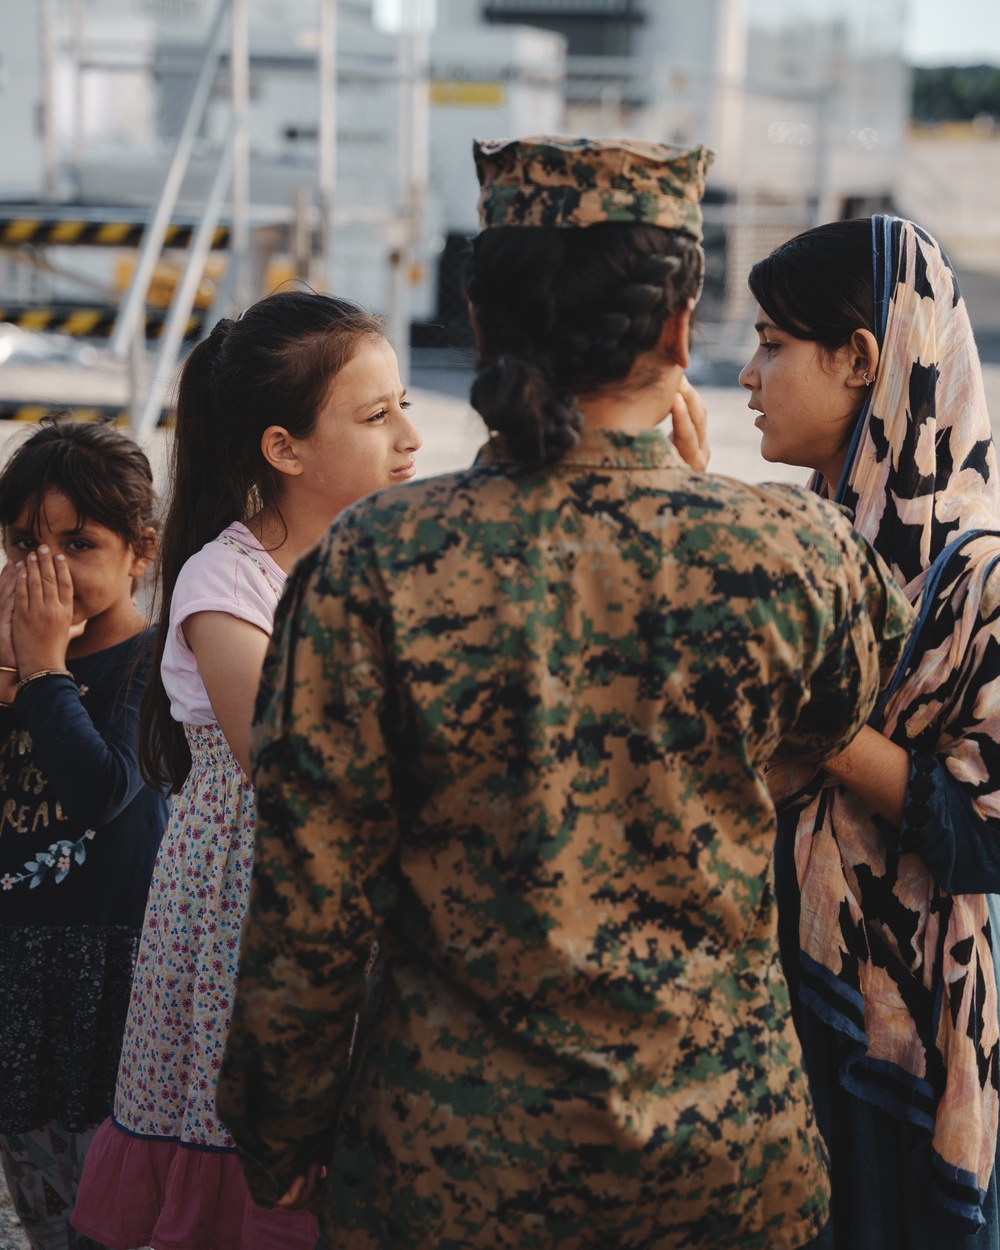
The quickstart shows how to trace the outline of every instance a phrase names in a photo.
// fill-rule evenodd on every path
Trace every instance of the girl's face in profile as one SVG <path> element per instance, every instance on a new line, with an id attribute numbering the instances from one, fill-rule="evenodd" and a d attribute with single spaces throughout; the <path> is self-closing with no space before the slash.
<path id="1" fill-rule="evenodd" d="M 819 470 L 834 487 L 839 479 L 862 397 L 857 384 L 847 384 L 854 375 L 850 345 L 831 353 L 814 341 L 798 339 L 777 326 L 758 306 L 756 324 L 758 348 L 739 376 L 740 385 L 752 393 L 748 406 L 759 414 L 754 423 L 761 432 L 761 454 L 765 460 Z"/>
<path id="2" fill-rule="evenodd" d="M 321 498 L 331 517 L 366 494 L 413 478 L 416 469 L 415 456 L 423 440 L 408 415 L 409 404 L 399 376 L 395 352 L 384 338 L 364 339 L 351 359 L 336 376 L 312 434 L 298 443 L 303 469 L 303 486 Z"/>

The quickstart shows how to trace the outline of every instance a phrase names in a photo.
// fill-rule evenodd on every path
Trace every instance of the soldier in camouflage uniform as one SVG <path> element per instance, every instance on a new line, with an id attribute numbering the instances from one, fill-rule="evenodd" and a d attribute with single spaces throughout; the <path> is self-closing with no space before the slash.
<path id="1" fill-rule="evenodd" d="M 910 609 L 883 566 L 836 508 L 802 489 L 759 489 L 692 471 L 654 425 L 673 408 L 687 360 L 688 317 L 703 274 L 696 208 L 709 155 L 648 144 L 538 139 L 477 146 L 484 229 L 475 243 L 468 289 L 483 356 L 472 399 L 494 434 L 472 469 L 373 496 L 348 511 L 290 577 L 263 678 L 254 748 L 259 807 L 255 878 L 219 1107 L 239 1146 L 254 1198 L 268 1204 L 309 1190 L 321 1161 L 324 1243 L 341 1250 L 788 1248 L 805 1245 L 826 1221 L 828 1185 L 778 957 L 771 871 L 775 819 L 762 771 L 773 754 L 814 761 L 840 750 L 864 723 L 910 628 Z M 381 946 L 379 986 L 362 976 L 373 941 Z M 365 998 L 362 1024 L 349 1066 L 352 1026 Z"/>

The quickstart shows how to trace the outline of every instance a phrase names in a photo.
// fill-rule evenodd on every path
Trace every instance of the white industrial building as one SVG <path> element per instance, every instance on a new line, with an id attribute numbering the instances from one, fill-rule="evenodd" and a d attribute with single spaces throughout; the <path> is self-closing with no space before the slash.
<path id="1" fill-rule="evenodd" d="M 907 113 L 908 80 L 901 56 L 904 0 L 496 0 L 233 0 L 249 19 L 244 141 L 248 144 L 252 288 L 295 274 L 321 280 L 397 317 L 397 342 L 408 319 L 445 329 L 462 321 L 457 296 L 462 242 L 475 228 L 476 187 L 470 139 L 546 131 L 628 134 L 683 143 L 707 142 L 718 151 L 705 206 L 713 266 L 706 310 L 730 337 L 746 312 L 742 281 L 749 263 L 779 240 L 815 221 L 871 211 L 890 205 Z M 6 152 L 0 166 L 0 202 L 23 217 L 148 218 L 163 184 L 219 0 L 0 0 L 0 127 Z M 58 230 L 48 232 L 44 250 L 0 225 L 0 316 L 33 303 L 110 300 L 129 259 L 122 251 L 61 247 Z M 230 138 L 235 53 L 220 56 L 177 200 L 176 213 L 197 221 Z M 336 91 L 322 96 L 322 40 L 336 67 Z M 325 253 L 333 275 L 315 267 Z"/>

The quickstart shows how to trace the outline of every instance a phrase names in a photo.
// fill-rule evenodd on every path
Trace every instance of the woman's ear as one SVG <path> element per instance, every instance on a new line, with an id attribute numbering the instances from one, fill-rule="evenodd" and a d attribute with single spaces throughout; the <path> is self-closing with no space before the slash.
<path id="1" fill-rule="evenodd" d="M 849 375 L 847 381 L 847 386 L 867 388 L 872 385 L 876 377 L 880 355 L 878 343 L 874 335 L 866 329 L 860 328 L 854 331 L 847 345 L 849 356 Z"/>
<path id="2" fill-rule="evenodd" d="M 294 440 L 284 427 L 274 425 L 266 428 L 261 438 L 261 452 L 266 462 L 278 472 L 293 476 L 299 475 L 304 471 Z"/>
<path id="3" fill-rule="evenodd" d="M 685 370 L 690 365 L 690 333 L 693 314 L 696 302 L 693 298 L 689 298 L 685 304 L 675 310 L 667 319 L 663 326 L 656 350 L 668 359 L 669 363 L 676 365 Z"/>

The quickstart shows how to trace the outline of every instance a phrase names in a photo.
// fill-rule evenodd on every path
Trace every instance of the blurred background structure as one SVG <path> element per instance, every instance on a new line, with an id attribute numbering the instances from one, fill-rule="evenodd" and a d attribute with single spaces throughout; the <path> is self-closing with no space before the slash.
<path id="1" fill-rule="evenodd" d="M 52 402 L 152 429 L 168 408 L 178 357 L 219 318 L 290 279 L 357 299 L 388 316 L 405 375 L 438 389 L 466 395 L 472 349 L 461 290 L 465 250 L 476 225 L 471 139 L 547 131 L 632 136 L 682 143 L 706 142 L 718 151 L 706 198 L 707 277 L 694 373 L 702 382 L 731 382 L 746 350 L 754 310 L 744 282 L 749 265 L 783 239 L 818 221 L 891 210 L 912 216 L 938 234 L 958 263 L 985 359 L 1000 362 L 1000 70 L 911 69 L 904 43 L 913 0 L 480 0 L 36 0 L 0 0 L 0 415 L 29 418 Z"/>

